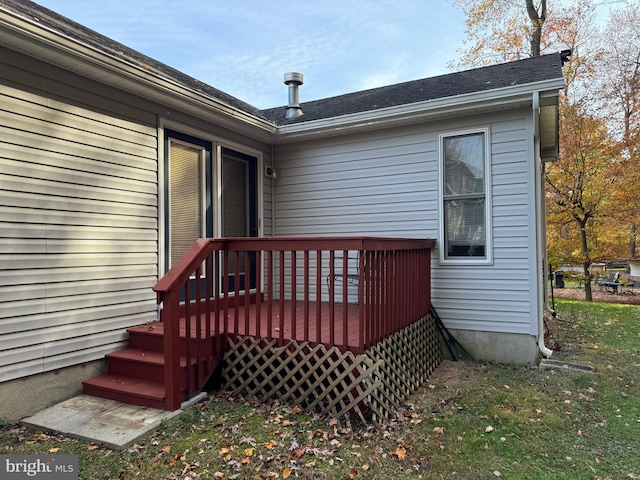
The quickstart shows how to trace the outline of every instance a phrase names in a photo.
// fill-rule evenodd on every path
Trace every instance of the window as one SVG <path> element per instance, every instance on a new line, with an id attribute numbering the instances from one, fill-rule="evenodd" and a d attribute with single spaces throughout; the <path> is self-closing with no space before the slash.
<path id="1" fill-rule="evenodd" d="M 441 261 L 461 261 L 486 263 L 490 261 L 489 231 L 490 217 L 488 212 L 489 198 L 489 190 L 488 186 L 489 170 L 487 142 L 488 132 L 484 131 L 445 136 L 441 136 L 441 190 L 442 194 L 441 217 Z"/>
<path id="2" fill-rule="evenodd" d="M 202 175 L 204 166 L 203 159 L 203 149 L 196 147 L 182 144 L 169 139 L 169 210 L 170 220 L 169 224 L 170 252 L 169 264 L 173 265 L 196 240 L 203 236 L 203 197 L 201 190 L 204 185 Z"/>

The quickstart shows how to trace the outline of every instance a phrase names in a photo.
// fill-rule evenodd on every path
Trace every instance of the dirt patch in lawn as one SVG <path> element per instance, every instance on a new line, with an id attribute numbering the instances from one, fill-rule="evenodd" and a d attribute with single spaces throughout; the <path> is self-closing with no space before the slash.
<path id="1" fill-rule="evenodd" d="M 626 291 L 619 293 L 614 293 L 603 291 L 596 287 L 592 291 L 593 302 L 597 302 L 627 304 L 640 305 L 640 289 L 634 292 Z M 585 297 L 584 289 L 580 288 L 565 288 L 561 289 L 554 289 L 554 297 L 557 298 L 584 301 Z"/>
<path id="2" fill-rule="evenodd" d="M 460 389 L 464 384 L 482 377 L 487 372 L 487 367 L 483 362 L 461 361 L 453 361 L 445 359 L 441 363 L 430 376 L 427 384 L 410 396 L 407 403 L 411 405 L 419 404 L 424 405 L 435 405 L 443 403 L 459 395 Z"/>

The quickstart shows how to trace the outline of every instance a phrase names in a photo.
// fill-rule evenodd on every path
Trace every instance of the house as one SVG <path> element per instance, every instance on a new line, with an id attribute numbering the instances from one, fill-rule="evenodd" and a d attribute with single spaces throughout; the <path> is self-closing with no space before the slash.
<path id="1" fill-rule="evenodd" d="M 566 52 L 389 86 L 300 104 L 303 77 L 297 73 L 286 76 L 291 104 L 263 111 L 28 1 L 0 0 L 0 393 L 0 417 L 17 418 L 79 391 L 81 382 L 104 371 L 104 356 L 127 345 L 128 328 L 147 324 L 158 319 L 157 283 L 198 238 L 299 238 L 348 239 L 356 253 L 379 249 L 371 239 L 436 239 L 415 249 L 430 250 L 430 301 L 454 336 L 479 359 L 533 364 L 541 353 L 548 355 L 541 328 L 545 299 L 545 230 L 542 162 L 555 160 L 558 150 L 558 92 L 563 86 L 562 66 Z M 255 258 L 248 253 L 229 257 L 226 292 L 260 288 L 261 282 L 241 269 Z M 336 277 L 325 262 L 316 268 L 318 301 L 327 300 Z M 331 267 L 342 263 L 344 279 L 353 266 L 365 270 L 364 253 L 353 258 L 331 256 Z M 366 294 L 359 284 L 337 288 L 342 298 Z M 279 288 L 295 293 L 295 279 Z M 230 247 L 210 241 L 202 249 Z"/>

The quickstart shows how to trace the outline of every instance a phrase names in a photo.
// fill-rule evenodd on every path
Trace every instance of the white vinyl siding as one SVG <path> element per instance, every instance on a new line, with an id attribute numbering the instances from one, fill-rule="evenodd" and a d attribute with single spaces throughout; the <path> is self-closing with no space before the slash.
<path id="1" fill-rule="evenodd" d="M 439 136 L 458 131 L 486 130 L 489 136 L 491 205 L 490 211 L 493 264 L 459 265 L 440 264 L 437 246 L 432 259 L 432 282 L 433 304 L 449 328 L 508 333 L 535 334 L 535 299 L 531 296 L 533 272 L 529 260 L 535 254 L 532 231 L 534 221 L 530 216 L 529 181 L 532 155 L 530 141 L 532 134 L 527 118 L 528 110 L 522 109 L 427 125 L 413 125 L 403 128 L 280 146 L 276 148 L 277 187 L 275 199 L 276 235 L 369 235 L 398 237 L 439 238 Z"/>
<path id="2" fill-rule="evenodd" d="M 157 280 L 158 243 L 157 238 L 157 130 L 152 122 L 155 116 L 94 92 L 69 86 L 3 63 L 0 67 L 0 382 L 102 358 L 105 354 L 125 344 L 127 327 L 156 319 L 155 295 L 151 288 Z"/>

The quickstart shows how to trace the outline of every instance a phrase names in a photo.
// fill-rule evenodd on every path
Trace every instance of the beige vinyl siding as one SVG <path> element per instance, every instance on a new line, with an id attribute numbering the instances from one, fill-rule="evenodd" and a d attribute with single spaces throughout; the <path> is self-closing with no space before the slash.
<path id="1" fill-rule="evenodd" d="M 525 109 L 493 114 L 430 124 L 414 125 L 399 129 L 279 146 L 276 151 L 278 177 L 276 197 L 276 232 L 277 236 L 300 235 L 375 235 L 397 237 L 438 238 L 439 195 L 438 190 L 439 135 L 477 128 L 489 127 L 491 159 L 493 265 L 438 265 L 437 254 L 433 256 L 433 303 L 449 328 L 512 333 L 535 334 L 534 300 L 531 295 L 532 287 L 530 258 L 535 255 L 530 214 L 531 148 L 528 140 L 532 135 Z"/>
<path id="2" fill-rule="evenodd" d="M 157 180 L 157 132 L 154 115 L 100 93 L 99 89 L 86 89 L 5 64 L 0 64 L 0 382 L 101 358 L 107 353 L 124 344 L 127 327 L 156 319 L 156 304 L 152 286 L 157 280 L 158 243 Z"/>

